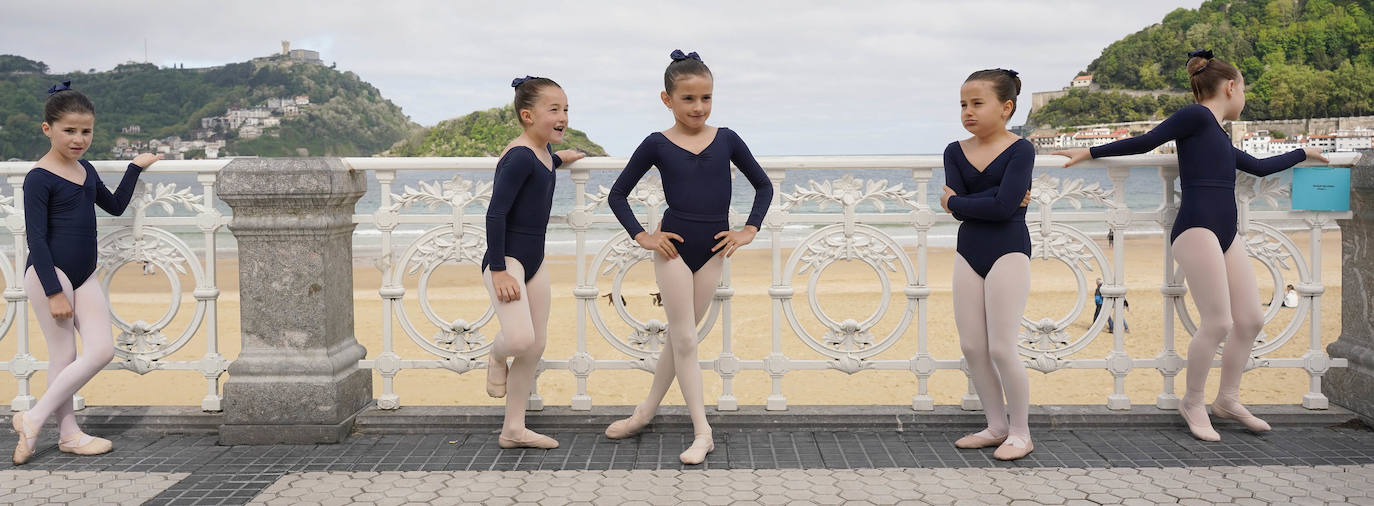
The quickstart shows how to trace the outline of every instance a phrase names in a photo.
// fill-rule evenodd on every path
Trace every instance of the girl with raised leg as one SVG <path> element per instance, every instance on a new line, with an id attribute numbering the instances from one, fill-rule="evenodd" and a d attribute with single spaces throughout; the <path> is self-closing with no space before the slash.
<path id="1" fill-rule="evenodd" d="M 569 149 L 554 153 L 550 144 L 561 143 L 568 120 L 568 99 L 560 86 L 549 78 L 525 76 L 512 81 L 515 92 L 514 108 L 524 132 L 507 146 L 498 162 L 486 218 L 487 250 L 482 263 L 483 277 L 502 329 L 494 338 L 487 368 L 487 393 L 494 398 L 506 397 L 506 413 L 498 444 L 501 448 L 527 447 L 551 449 L 558 447 L 558 441 L 525 428 L 525 411 L 546 342 L 551 299 L 548 275 L 542 267 L 546 231 L 549 219 L 556 178 L 554 169 L 582 158 L 584 154 Z"/>

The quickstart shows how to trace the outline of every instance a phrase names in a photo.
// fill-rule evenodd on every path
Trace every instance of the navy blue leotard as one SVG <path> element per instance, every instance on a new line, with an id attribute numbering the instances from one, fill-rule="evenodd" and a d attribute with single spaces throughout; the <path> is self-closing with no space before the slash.
<path id="1" fill-rule="evenodd" d="M 23 184 L 26 232 L 29 251 L 26 267 L 32 266 L 48 297 L 63 291 L 55 269 L 61 269 L 67 276 L 74 290 L 80 287 L 97 269 L 97 227 L 93 203 L 112 215 L 119 216 L 125 211 L 133 195 L 141 168 L 130 163 L 116 191 L 111 193 L 101 180 L 93 166 L 85 160 L 78 160 L 86 173 L 85 182 L 78 184 L 42 168 L 36 168 L 28 172 Z"/>
<path id="2" fill-rule="evenodd" d="M 710 250 L 719 242 L 715 234 L 729 230 L 728 215 L 732 192 L 731 161 L 743 173 L 755 190 L 755 199 L 746 224 L 760 227 L 773 197 L 772 184 L 741 138 L 729 128 L 719 127 L 711 143 L 697 155 L 672 142 L 660 132 L 649 134 L 635 151 L 609 193 L 608 203 L 619 221 L 632 238 L 644 230 L 636 218 L 627 200 L 628 194 L 653 165 L 659 170 L 668 207 L 661 221 L 661 231 L 679 234 L 685 241 L 676 248 L 691 271 L 696 272 L 717 253 Z"/>
<path id="3" fill-rule="evenodd" d="M 533 150 L 525 146 L 516 146 L 507 151 L 497 164 L 491 198 L 486 215 L 487 250 L 481 265 L 482 270 L 506 271 L 505 257 L 509 256 L 518 260 L 525 270 L 524 277 L 528 283 L 538 271 L 544 256 L 545 239 L 556 179 L 555 171 L 550 169 L 538 158 Z M 561 165 L 561 160 L 546 144 L 555 168 Z"/>
<path id="4" fill-rule="evenodd" d="M 1301 149 L 1260 160 L 1234 147 L 1210 110 L 1198 103 L 1181 108 L 1155 128 L 1142 135 L 1091 148 L 1092 158 L 1145 153 L 1170 140 L 1176 140 L 1181 190 L 1180 208 L 1171 231 L 1171 240 L 1176 239 L 1185 230 L 1196 227 L 1206 228 L 1215 234 L 1223 252 L 1228 250 L 1237 233 L 1237 210 L 1235 202 L 1235 173 L 1237 169 L 1261 177 L 1287 169 L 1305 160 L 1307 154 Z"/>
<path id="5" fill-rule="evenodd" d="M 944 153 L 945 183 L 958 194 L 949 198 L 946 204 L 954 217 L 962 222 L 958 231 L 956 251 L 964 258 L 979 276 L 985 278 L 997 260 L 1006 254 L 1020 252 L 1030 257 L 1031 245 L 1028 229 L 1025 221 L 1026 209 L 1021 203 L 1030 187 L 1035 154 L 1033 145 L 1024 139 L 1019 139 L 993 159 L 981 173 L 968 160 L 959 142 L 949 144 Z"/>

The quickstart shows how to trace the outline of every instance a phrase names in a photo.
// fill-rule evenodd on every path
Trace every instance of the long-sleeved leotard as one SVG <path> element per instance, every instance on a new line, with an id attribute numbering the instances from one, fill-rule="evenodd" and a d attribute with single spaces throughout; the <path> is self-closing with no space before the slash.
<path id="1" fill-rule="evenodd" d="M 967 159 L 959 142 L 953 142 L 945 149 L 944 158 L 946 184 L 957 194 L 948 199 L 947 205 L 954 217 L 962 222 L 959 228 L 956 251 L 964 258 L 979 276 L 986 277 L 995 262 L 1005 254 L 1018 252 L 1031 255 L 1031 246 L 1028 229 L 1025 222 L 1026 208 L 1020 206 L 1030 188 L 1034 157 L 1034 148 L 1028 140 L 1020 139 L 1004 150 L 981 173 Z"/>
<path id="2" fill-rule="evenodd" d="M 487 250 L 481 265 L 482 270 L 502 271 L 506 269 L 505 257 L 509 256 L 518 260 L 523 267 L 525 282 L 530 281 L 539 270 L 544 256 L 545 239 L 556 181 L 555 172 L 544 165 L 529 147 L 517 146 L 510 149 L 498 162 L 490 201 L 486 215 Z M 561 165 L 562 160 L 546 145 L 552 158 L 554 169 Z"/>
<path id="3" fill-rule="evenodd" d="M 730 163 L 734 163 L 750 182 L 756 193 L 751 212 L 745 224 L 760 227 L 773 197 L 773 187 L 766 174 L 737 133 L 721 126 L 710 144 L 697 155 L 675 144 L 659 131 L 649 135 L 634 152 L 610 191 L 608 203 L 619 221 L 632 238 L 645 230 L 636 218 L 627 200 L 628 194 L 651 167 L 658 167 L 668 207 L 661 221 L 661 230 L 681 235 L 685 241 L 676 248 L 687 266 L 695 273 L 717 253 L 710 250 L 719 242 L 714 235 L 729 229 L 728 215 L 732 192 Z"/>
<path id="4" fill-rule="evenodd" d="M 105 186 L 92 165 L 85 160 L 78 160 L 86 173 L 85 182 L 78 184 L 42 168 L 35 168 L 27 174 L 24 183 L 25 230 L 29 252 L 26 266 L 32 266 L 41 283 L 46 295 L 52 296 L 63 291 L 56 270 L 60 269 L 68 277 L 74 290 L 84 284 L 97 268 L 97 231 L 94 204 L 115 216 L 121 215 L 127 207 L 133 195 L 141 168 L 130 163 L 116 191 L 112 192 Z"/>
<path id="5" fill-rule="evenodd" d="M 1213 231 L 1223 252 L 1228 249 L 1237 233 L 1237 210 L 1235 202 L 1235 173 L 1236 169 L 1261 177 L 1285 170 L 1305 160 L 1307 154 L 1301 149 L 1262 159 L 1258 159 L 1234 147 L 1209 108 L 1198 103 L 1181 108 L 1155 128 L 1142 135 L 1091 148 L 1090 152 L 1093 158 L 1145 153 L 1171 140 L 1176 140 L 1182 195 L 1179 211 L 1171 230 L 1171 241 L 1190 228 L 1201 227 Z"/>

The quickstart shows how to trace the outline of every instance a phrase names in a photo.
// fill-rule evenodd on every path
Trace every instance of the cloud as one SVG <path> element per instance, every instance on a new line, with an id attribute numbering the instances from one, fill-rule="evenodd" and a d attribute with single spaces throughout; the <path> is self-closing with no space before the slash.
<path id="1" fill-rule="evenodd" d="M 322 52 L 322 58 L 371 82 L 415 120 L 425 125 L 510 101 L 509 79 L 526 74 L 550 76 L 563 84 L 571 99 L 573 127 L 585 130 L 613 154 L 628 155 L 646 133 L 672 125 L 658 97 L 669 50 L 698 50 L 716 75 L 716 103 L 711 123 L 735 127 L 759 154 L 937 153 L 948 141 L 967 136 L 957 121 L 957 89 L 969 71 L 992 67 L 1016 68 L 1022 74 L 1026 102 L 1031 91 L 1059 89 L 1111 42 L 1154 23 L 1176 7 L 1196 7 L 1197 0 L 1131 3 L 990 1 L 982 2 L 731 2 L 707 0 L 683 4 L 652 2 L 465 2 L 400 0 L 383 3 L 354 1 L 319 3 L 247 1 L 225 2 L 65 2 L 63 12 L 81 12 L 79 18 L 61 17 L 46 3 L 18 3 L 5 6 L 6 29 L 0 36 L 5 51 L 44 61 L 55 71 L 107 69 L 127 60 L 143 61 L 146 38 L 149 62 L 190 67 L 234 62 L 280 51 L 280 40 Z M 1022 121 L 1028 107 L 1022 107 L 1013 123 Z"/>

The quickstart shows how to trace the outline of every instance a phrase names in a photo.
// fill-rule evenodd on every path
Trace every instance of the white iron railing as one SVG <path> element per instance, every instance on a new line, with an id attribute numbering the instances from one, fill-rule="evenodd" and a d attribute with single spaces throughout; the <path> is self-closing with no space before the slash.
<path id="1" fill-rule="evenodd" d="M 216 232 L 230 220 L 217 209 L 213 186 L 218 173 L 228 161 L 162 161 L 147 171 L 123 217 L 98 217 L 100 232 L 98 246 L 99 268 L 87 282 L 99 282 L 108 294 L 114 273 L 127 264 L 146 264 L 169 280 L 171 301 L 165 313 L 154 322 L 126 320 L 112 307 L 111 318 L 116 328 L 116 360 L 105 368 L 146 374 L 161 370 L 188 370 L 200 372 L 206 378 L 206 394 L 200 405 L 206 411 L 221 410 L 219 382 L 230 361 L 219 353 L 217 303 L 220 293 L 216 283 Z M 28 303 L 22 287 L 28 252 L 23 211 L 23 181 L 34 162 L 0 162 L 0 170 L 11 190 L 0 196 L 0 217 L 14 244 L 0 264 L 0 275 L 4 275 L 6 310 L 0 325 L 0 338 L 17 340 L 16 353 L 8 362 L 0 362 L 0 370 L 8 370 L 17 382 L 16 396 L 9 402 L 13 410 L 28 410 L 36 400 L 29 390 L 32 374 L 49 366 L 30 353 L 31 339 L 43 337 L 28 326 Z M 194 278 L 192 317 L 183 329 L 170 329 L 173 320 L 183 310 L 181 275 L 189 273 Z M 198 333 L 205 341 L 205 353 L 196 361 L 172 361 L 165 358 L 185 348 Z M 93 163 L 107 185 L 116 185 L 128 161 L 102 161 Z M 193 176 L 198 187 L 148 181 L 166 173 Z M 177 231 L 203 240 L 198 252 Z M 77 409 L 84 407 L 84 400 L 78 395 L 73 398 Z M 148 210 L 162 210 L 151 217 Z"/>
<path id="2" fill-rule="evenodd" d="M 933 169 L 943 164 L 940 156 L 822 156 L 759 158 L 775 186 L 775 199 L 758 238 L 768 238 L 771 250 L 771 354 L 749 361 L 733 354 L 729 263 L 699 333 L 703 337 L 719 324 L 723 353 L 701 363 L 723 379 L 717 409 L 737 410 L 734 382 L 741 370 L 765 371 L 771 378 L 770 411 L 787 409 L 781 381 L 789 371 L 833 369 L 853 374 L 868 370 L 908 370 L 918 379 L 912 409 L 935 409 L 927 382 L 938 369 L 964 369 L 963 360 L 937 359 L 928 352 L 927 234 L 935 224 L 954 220 L 929 204 L 944 182 L 931 180 Z M 1081 301 L 1091 292 L 1089 270 L 1103 278 L 1104 310 L 1087 331 L 1073 336 L 1068 329 L 1085 308 L 1081 302 L 1061 318 L 1024 318 L 1020 349 L 1029 367 L 1044 372 L 1066 369 L 1106 370 L 1115 380 L 1106 405 L 1112 409 L 1130 409 L 1124 382 L 1133 369 L 1155 369 L 1164 377 L 1155 405 L 1176 408 L 1175 380 L 1185 363 L 1175 350 L 1176 312 L 1186 333 L 1196 329 L 1186 309 L 1182 277 L 1177 269 L 1166 269 L 1162 290 L 1165 302 L 1161 350 L 1152 358 L 1127 355 L 1122 328 L 1114 329 L 1112 351 L 1102 359 L 1078 354 L 1101 335 L 1108 317 L 1123 318 L 1126 230 L 1132 223 L 1154 222 L 1166 237 L 1176 212 L 1177 161 L 1175 156 L 1145 155 L 1090 161 L 1083 169 L 1106 169 L 1111 187 L 1041 176 L 1034 182 L 1034 203 L 1028 216 L 1035 258 L 1059 260 L 1074 273 Z M 383 383 L 378 406 L 390 410 L 402 405 L 393 379 L 404 370 L 441 368 L 463 373 L 481 369 L 492 342 L 482 330 L 493 321 L 491 308 L 449 321 L 439 315 L 424 297 L 430 277 L 441 264 L 480 264 L 485 248 L 483 209 L 490 199 L 491 187 L 463 174 L 491 173 L 495 158 L 348 158 L 353 169 L 374 172 L 382 195 L 377 213 L 354 215 L 355 224 L 380 231 L 383 312 L 382 351 L 359 365 L 379 371 Z M 576 353 L 569 358 L 547 357 L 540 369 L 569 370 L 577 382 L 571 408 L 585 411 L 593 406 L 587 385 L 596 370 L 653 369 L 667 326 L 658 320 L 638 321 L 624 308 L 620 284 L 631 267 L 652 257 L 622 232 L 605 206 L 607 190 L 587 188 L 592 171 L 619 171 L 624 158 L 589 158 L 570 165 L 575 202 L 570 212 L 552 217 L 551 226 L 572 229 L 576 238 L 576 286 L 571 295 L 577 299 Z M 1305 369 L 1312 381 L 1301 405 L 1314 410 L 1328 407 L 1319 385 L 1324 372 L 1345 362 L 1327 357 L 1321 345 L 1321 230 L 1351 213 L 1249 209 L 1255 200 L 1273 201 L 1288 191 L 1278 181 L 1238 174 L 1237 187 L 1242 232 L 1252 256 L 1268 267 L 1277 288 L 1290 281 L 1302 297 L 1292 322 L 1277 335 L 1257 340 L 1250 367 Z M 831 316 L 821 309 L 816 288 L 822 271 L 835 262 L 865 262 L 878 276 L 882 299 L 878 310 L 869 316 Z M 1155 209 L 1131 209 L 1126 204 L 1125 180 L 1132 167 L 1158 167 L 1164 198 Z M 892 176 L 879 181 L 845 177 L 788 189 L 780 186 L 787 173 L 817 169 L 889 170 Z M 629 198 L 653 224 L 665 206 L 658 178 L 649 175 Z M 1265 222 L 1296 219 L 1308 224 L 1311 259 L 1287 235 Z M 1105 222 L 1122 238 L 1106 253 L 1076 225 Z M 1301 357 L 1272 357 L 1272 353 L 1298 334 L 1307 322 L 1309 348 Z M 872 335 L 873 326 L 887 315 L 895 291 L 903 299 L 899 322 L 883 336 Z M 435 178 L 415 187 L 393 188 L 398 171 L 435 171 Z M 795 336 L 823 358 L 801 359 L 784 356 L 783 342 Z M 402 251 L 393 236 L 398 227 L 411 224 L 430 227 Z M 414 295 L 429 324 L 419 329 L 406 314 L 404 300 Z M 404 357 L 396 352 L 396 338 L 415 341 L 429 356 Z M 804 315 L 794 304 L 793 278 L 808 275 Z M 588 351 L 589 340 L 606 339 L 620 356 L 594 357 Z M 915 356 L 891 357 L 883 353 L 903 339 L 917 342 Z M 908 209 L 906 213 L 858 212 L 860 203 Z M 910 228 L 916 239 L 905 244 L 886 232 L 894 226 Z M 615 312 L 604 314 L 594 301 L 608 287 Z M 1333 166 L 1351 166 L 1358 155 L 1341 153 L 1331 156 Z M 1062 157 L 1037 157 L 1036 168 L 1061 167 Z M 817 226 L 802 237 L 788 237 L 787 225 Z M 416 204 L 449 210 L 447 214 L 410 213 Z M 402 278 L 419 275 L 417 294 L 407 294 Z M 967 410 L 980 407 L 970 385 L 962 403 Z M 1106 211 L 1077 211 L 1085 199 L 1103 205 Z M 822 336 L 809 332 L 806 317 L 826 329 Z M 1296 265 L 1298 280 L 1282 279 L 1289 263 Z M 537 390 L 529 401 L 530 409 L 543 408 Z M 738 227 L 745 217 L 732 208 L 732 225 Z M 788 239 L 796 243 L 787 259 L 781 255 Z M 901 290 L 894 289 L 889 273 L 900 274 Z M 1279 314 L 1277 304 L 1266 313 L 1266 323 Z M 817 211 L 816 205 L 838 207 L 840 212 Z M 603 275 L 611 275 L 610 287 L 601 286 Z M 630 331 L 617 333 L 612 327 L 629 325 Z M 1165 247 L 1165 265 L 1174 266 Z M 915 248 L 914 261 L 903 248 Z M 1076 211 L 1056 210 L 1066 203 Z"/>
<path id="3" fill-rule="evenodd" d="M 729 263 L 699 335 L 720 326 L 723 353 L 701 363 L 723 378 L 718 410 L 737 410 L 734 383 L 741 370 L 765 371 L 772 382 L 767 409 L 787 409 L 781 380 L 792 370 L 838 370 L 853 374 L 871 370 L 909 370 L 917 380 L 912 409 L 934 409 L 927 382 L 937 370 L 963 369 L 962 359 L 937 359 L 928 352 L 927 236 L 933 226 L 954 220 L 930 204 L 944 182 L 930 179 L 943 160 L 938 156 L 760 157 L 775 188 L 775 199 L 759 237 L 771 250 L 771 353 L 759 359 L 744 360 L 733 354 Z M 1116 380 L 1106 402 L 1110 409 L 1129 409 L 1124 380 L 1135 369 L 1155 369 L 1164 377 L 1155 405 L 1176 408 L 1175 380 L 1185 363 L 1175 350 L 1175 332 L 1196 329 L 1187 311 L 1181 274 L 1173 267 L 1163 272 L 1164 322 L 1158 355 L 1134 358 L 1126 353 L 1122 328 L 1111 334 L 1112 352 L 1099 359 L 1078 353 L 1101 336 L 1108 317 L 1122 318 L 1127 237 L 1122 232 L 1135 223 L 1156 223 L 1166 238 L 1176 210 L 1176 157 L 1148 155 L 1090 161 L 1084 169 L 1106 169 L 1111 187 L 1040 176 L 1035 181 L 1029 219 L 1035 258 L 1059 260 L 1074 273 L 1081 301 L 1089 292 L 1088 278 L 1103 277 L 1104 311 L 1084 333 L 1068 331 L 1085 307 L 1080 301 L 1066 316 L 1024 319 L 1020 348 L 1028 367 L 1045 372 L 1066 369 L 1104 370 Z M 429 278 L 441 264 L 479 264 L 485 250 L 483 210 L 492 188 L 463 174 L 491 174 L 495 158 L 346 158 L 351 168 L 373 172 L 380 190 L 378 211 L 353 217 L 360 230 L 375 229 L 381 237 L 382 350 L 358 365 L 376 370 L 383 380 L 379 406 L 390 410 L 402 405 L 393 379 L 404 370 L 441 368 L 463 373 L 480 369 L 492 342 L 481 330 L 494 321 L 490 307 L 468 319 L 444 320 L 425 298 Z M 195 370 L 208 382 L 202 409 L 220 410 L 219 381 L 230 361 L 219 353 L 217 327 L 216 236 L 230 220 L 212 190 L 217 173 L 227 161 L 162 161 L 145 175 L 193 174 L 196 185 L 143 182 L 125 217 L 100 217 L 98 280 L 108 292 L 114 272 L 130 263 L 148 263 L 171 281 L 171 305 L 157 322 L 125 321 L 113 310 L 119 360 L 106 367 L 145 374 L 161 370 Z M 618 302 L 605 314 L 594 302 L 604 288 L 618 301 L 625 272 L 651 257 L 624 234 L 606 208 L 606 190 L 587 188 L 593 171 L 619 171 L 624 158 L 588 158 L 569 166 L 576 200 L 570 212 L 552 217 L 551 226 L 573 231 L 576 239 L 576 286 L 570 295 L 577 299 L 576 354 L 546 359 L 541 369 L 569 370 L 577 382 L 572 409 L 591 409 L 588 382 L 597 370 L 653 369 L 666 329 L 658 320 L 638 321 Z M 1250 209 L 1255 200 L 1272 200 L 1288 191 L 1277 180 L 1238 175 L 1241 229 L 1252 256 L 1267 266 L 1277 288 L 1291 282 L 1302 297 L 1292 321 L 1278 334 L 1257 341 L 1250 367 L 1305 369 L 1311 381 L 1301 405 L 1315 410 L 1327 407 L 1319 386 L 1323 373 L 1346 362 L 1328 357 L 1321 346 L 1321 230 L 1351 213 Z M 21 184 L 32 162 L 0 162 L 10 191 L 0 194 L 0 217 L 14 242 L 0 268 L 5 280 L 5 312 L 0 324 L 0 338 L 17 341 L 15 356 L 0 364 L 18 383 L 11 409 L 31 407 L 30 377 L 48 365 L 30 354 L 31 332 L 22 281 L 26 258 Z M 834 262 L 865 262 L 877 274 L 883 301 L 872 315 L 828 315 L 820 308 L 817 288 L 821 273 Z M 1154 209 L 1132 209 L 1126 205 L 1125 180 L 1131 167 L 1158 167 L 1164 202 Z M 819 169 L 886 171 L 884 180 L 842 178 L 782 188 L 784 176 Z M 665 207 L 658 179 L 650 175 L 636 189 L 630 200 L 655 221 Z M 168 328 L 183 304 L 179 273 L 193 276 L 193 317 L 184 329 Z M 1269 222 L 1300 219 L 1310 228 L 1309 256 Z M 1079 227 L 1105 221 L 1121 238 L 1106 252 Z M 1301 357 L 1276 357 L 1271 354 L 1302 332 L 1305 323 L 1309 347 Z M 204 356 L 194 361 L 165 360 L 200 334 L 205 339 Z M 394 188 L 398 171 L 431 171 L 435 177 L 416 187 Z M 800 359 L 783 355 L 783 339 L 797 338 L 822 358 Z M 598 337 L 607 341 L 620 356 L 592 357 L 587 344 Z M 415 297 L 428 323 L 418 326 L 406 315 L 405 298 Z M 403 246 L 395 235 L 398 226 L 425 226 L 425 232 Z M 428 353 L 402 358 L 395 340 L 408 338 Z M 882 335 L 873 335 L 874 325 L 894 310 L 900 311 L 897 324 Z M 916 354 L 894 357 L 888 350 L 901 340 L 915 340 Z M 127 162 L 96 162 L 110 184 Z M 804 305 L 795 305 L 793 279 L 807 276 Z M 903 213 L 859 212 L 863 203 L 909 210 Z M 1351 166 L 1357 154 L 1332 154 L 1332 166 Z M 1060 167 L 1063 158 L 1041 156 L 1036 168 Z M 1097 201 L 1106 211 L 1078 211 L 1080 201 Z M 966 409 L 980 406 L 970 386 L 962 401 Z M 412 212 L 416 205 L 448 209 L 448 214 Z M 407 293 L 403 279 L 418 274 L 417 293 Z M 893 238 L 894 227 L 914 232 L 914 241 Z M 784 228 L 789 225 L 813 226 L 800 236 Z M 184 238 L 199 235 L 204 244 L 194 249 Z M 1297 279 L 1283 279 L 1290 263 L 1297 268 Z M 740 226 L 745 216 L 732 210 L 732 226 Z M 543 402 L 535 391 L 529 407 L 541 409 Z M 1277 305 L 1266 313 L 1266 322 L 1277 316 Z M 1165 247 L 1165 266 L 1174 266 Z M 890 308 L 894 296 L 905 300 Z M 822 336 L 807 330 L 824 327 Z"/>

